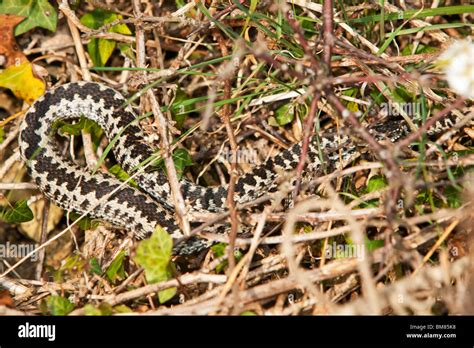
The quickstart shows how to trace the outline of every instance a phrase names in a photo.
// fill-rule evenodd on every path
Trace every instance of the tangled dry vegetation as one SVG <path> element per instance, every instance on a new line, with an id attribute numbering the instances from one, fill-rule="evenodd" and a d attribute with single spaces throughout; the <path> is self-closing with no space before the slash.
<path id="1" fill-rule="evenodd" d="M 178 206 L 176 214 L 183 224 L 191 222 L 192 233 L 217 240 L 213 248 L 199 255 L 167 258 L 165 276 L 152 278 L 154 263 L 145 261 L 131 232 L 86 219 L 67 228 L 76 217 L 57 208 L 37 191 L 18 155 L 18 126 L 29 100 L 12 86 L 0 89 L 0 241 L 3 246 L 41 246 L 30 258 L 4 254 L 0 260 L 0 314 L 108 315 L 121 313 L 140 314 L 459 314 L 474 313 L 472 240 L 474 187 L 469 173 L 474 162 L 473 129 L 468 126 L 474 115 L 472 100 L 459 97 L 450 89 L 434 61 L 451 40 L 471 36 L 474 6 L 462 1 L 419 1 L 386 2 L 382 9 L 379 1 L 190 1 L 75 1 L 59 0 L 47 16 L 59 15 L 54 27 L 32 28 L 14 37 L 5 34 L 0 54 L 32 64 L 34 73 L 25 83 L 37 78 L 45 89 L 72 81 L 97 80 L 125 93 L 141 115 L 154 115 L 141 121 L 144 129 L 165 154 L 165 162 L 175 167 L 175 175 L 170 175 L 170 183 L 177 186 L 181 175 L 202 185 L 232 184 L 240 174 L 300 140 L 304 145 L 314 130 L 336 128 L 351 135 L 361 155 L 347 166 L 300 183 L 298 189 L 288 188 L 288 176 L 282 176 L 279 190 L 243 207 L 229 202 L 229 214 L 186 214 L 186 206 Z M 102 159 L 107 143 L 97 126 L 84 121 L 62 127 L 63 153 L 86 166 L 112 171 L 123 179 L 127 175 L 116 168 L 112 154 Z M 411 125 L 410 136 L 393 144 L 376 142 L 366 127 L 390 117 L 404 119 Z M 426 137 L 425 130 L 448 115 L 461 120 L 443 133 Z M 195 222 L 210 224 L 228 220 L 225 234 L 205 233 Z M 155 245 L 149 255 L 152 261 L 159 258 L 160 248 Z M 3 46 L 16 40 L 15 56 Z M 236 234 L 239 225 L 252 226 L 248 233 Z M 286 200 L 290 191 L 297 195 L 291 204 Z M 289 176 L 301 178 L 301 167 Z M 9 34 L 18 22 L 9 22 Z M 239 154 L 235 162 L 227 154 Z"/>

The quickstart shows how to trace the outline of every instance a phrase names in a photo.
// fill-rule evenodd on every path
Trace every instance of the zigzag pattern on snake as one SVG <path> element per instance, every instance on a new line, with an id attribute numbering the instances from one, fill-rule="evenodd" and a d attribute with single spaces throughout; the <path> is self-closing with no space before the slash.
<path id="1" fill-rule="evenodd" d="M 110 141 L 117 137 L 112 150 L 116 159 L 125 171 L 131 174 L 146 160 L 156 152 L 144 140 L 144 135 L 132 108 L 120 93 L 99 83 L 79 82 L 64 85 L 48 91 L 29 108 L 21 125 L 19 142 L 22 159 L 27 163 L 28 171 L 44 195 L 66 210 L 85 213 L 94 218 L 101 219 L 133 231 L 137 238 L 143 238 L 152 233 L 158 224 L 167 230 L 175 240 L 184 238 L 176 221 L 171 203 L 170 189 L 166 175 L 158 170 L 139 172 L 134 178 L 141 190 L 125 185 L 113 176 L 106 173 L 91 173 L 62 155 L 52 135 L 54 122 L 59 119 L 65 120 L 76 119 L 83 116 L 98 123 Z M 296 144 L 238 178 L 235 188 L 235 202 L 240 203 L 251 202 L 274 188 L 279 173 L 294 170 L 300 160 L 301 144 Z M 320 136 L 311 137 L 305 172 L 315 176 L 322 172 L 323 162 L 329 167 L 339 167 L 345 165 L 358 155 L 357 149 L 347 135 L 333 131 Z M 226 208 L 227 186 L 209 187 L 198 186 L 186 180 L 180 182 L 184 200 L 191 211 L 224 212 Z M 406 134 L 409 128 L 398 121 L 394 124 L 387 122 L 371 128 L 379 139 L 386 138 L 394 141 Z M 193 253 L 208 245 L 202 240 L 194 239 L 175 247 L 175 253 L 184 254 Z M 439 132 L 452 126 L 454 119 L 447 118 L 443 124 L 439 123 L 432 132 Z M 320 153 L 325 156 L 321 162 Z"/>

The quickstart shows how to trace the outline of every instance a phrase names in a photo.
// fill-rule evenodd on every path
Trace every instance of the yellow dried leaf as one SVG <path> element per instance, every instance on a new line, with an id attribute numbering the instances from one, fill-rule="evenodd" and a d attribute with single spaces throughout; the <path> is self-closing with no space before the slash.
<path id="1" fill-rule="evenodd" d="M 0 72 L 0 87 L 8 88 L 19 98 L 23 99 L 29 104 L 31 104 L 45 92 L 45 85 L 43 81 L 34 76 L 31 63 L 27 62 L 19 65 L 13 65 Z"/>

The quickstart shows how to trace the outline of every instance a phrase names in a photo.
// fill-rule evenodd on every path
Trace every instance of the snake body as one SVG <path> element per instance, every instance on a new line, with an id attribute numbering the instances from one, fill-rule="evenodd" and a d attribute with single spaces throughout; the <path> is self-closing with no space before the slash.
<path id="1" fill-rule="evenodd" d="M 120 93 L 99 83 L 87 82 L 77 82 L 63 85 L 47 92 L 33 104 L 27 112 L 20 128 L 19 144 L 22 158 L 27 165 L 29 173 L 44 195 L 66 210 L 85 213 L 94 218 L 101 219 L 133 231 L 138 239 L 144 238 L 154 231 L 158 223 L 176 240 L 181 240 L 183 236 L 174 216 L 169 184 L 165 173 L 161 171 L 135 171 L 156 152 L 144 139 L 144 135 L 132 108 Z M 115 139 L 113 150 L 116 159 L 127 173 L 135 173 L 134 178 L 140 189 L 125 185 L 109 173 L 92 173 L 62 155 L 54 139 L 54 125 L 57 119 L 66 120 L 76 119 L 82 116 L 97 122 L 109 140 Z M 234 199 L 237 203 L 245 203 L 254 200 L 273 188 L 279 174 L 295 169 L 299 162 L 302 144 L 298 143 L 256 167 L 250 172 L 241 176 L 236 183 Z M 358 152 L 347 135 L 331 131 L 323 137 L 314 136 L 310 139 L 307 164 L 304 172 L 320 174 L 324 163 L 329 166 L 350 161 Z M 183 196 L 190 211 L 221 212 L 226 211 L 227 186 L 213 187 L 203 187 L 182 179 L 180 183 Z M 185 254 L 196 252 L 206 246 L 205 242 L 194 238 L 178 247 L 175 252 Z M 396 133 L 389 139 L 399 138 L 405 131 L 398 121 Z M 386 124 L 381 127 L 383 133 L 390 133 L 386 128 Z"/>

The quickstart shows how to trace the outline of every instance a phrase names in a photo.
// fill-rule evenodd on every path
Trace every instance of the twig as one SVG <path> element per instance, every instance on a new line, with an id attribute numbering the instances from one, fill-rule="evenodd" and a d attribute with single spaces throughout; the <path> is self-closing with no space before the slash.
<path id="1" fill-rule="evenodd" d="M 164 162 L 166 168 L 175 210 L 180 223 L 183 229 L 183 234 L 190 237 L 191 233 L 190 225 L 186 215 L 186 205 L 181 192 L 180 185 L 173 159 L 171 154 L 169 141 L 168 140 L 167 121 L 163 114 L 152 90 L 151 89 L 146 92 L 151 103 L 152 110 L 157 122 L 155 122 L 156 125 L 160 134 L 161 149 L 163 153 Z"/>
<path id="2" fill-rule="evenodd" d="M 4 162 L 3 166 L 0 167 L 0 180 L 2 180 L 7 173 L 14 164 L 16 162 L 20 160 L 20 152 L 19 150 L 15 150 L 11 156 L 6 160 Z M 1 182 L 0 185 L 2 184 Z"/>
<path id="3" fill-rule="evenodd" d="M 235 240 L 237 236 L 238 224 L 238 219 L 235 201 L 234 202 L 235 185 L 237 181 L 238 174 L 237 169 L 237 161 L 233 160 L 231 163 L 230 179 L 229 180 L 227 196 L 227 202 L 229 206 L 229 214 L 231 222 L 231 229 L 229 235 L 229 252 L 228 256 L 229 264 L 229 272 L 232 273 L 236 265 L 234 252 Z M 223 107 L 220 116 L 223 123 L 224 123 L 231 150 L 236 159 L 238 152 L 238 146 L 231 123 L 230 116 L 230 106 L 227 102 Z M 231 76 L 227 70 L 225 68 L 221 77 L 224 83 L 224 99 L 230 99 L 232 93 L 230 80 Z M 229 55 L 226 45 L 222 36 L 219 32 L 215 32 L 223 57 Z M 229 64 L 234 64 L 233 68 L 235 69 L 235 61 L 239 61 L 239 57 L 235 56 L 233 60 Z"/>
<path id="4" fill-rule="evenodd" d="M 332 49 L 334 41 L 333 38 L 333 0 L 324 0 L 323 3 L 323 46 L 324 44 L 323 51 L 323 57 L 322 59 L 326 66 L 328 75 L 332 73 L 330 69 L 331 65 L 332 53 Z"/>
<path id="5" fill-rule="evenodd" d="M 78 22 L 81 26 L 80 22 L 73 21 L 70 17 L 67 17 L 67 21 L 74 43 L 75 48 L 79 62 L 81 68 L 82 76 L 86 81 L 91 81 L 92 79 L 88 68 L 84 50 L 78 29 Z"/>
<path id="6" fill-rule="evenodd" d="M 341 220 L 346 218 L 347 212 L 341 213 L 343 212 L 336 211 L 330 210 L 332 211 L 313 213 L 313 212 L 301 214 L 296 214 L 295 217 L 296 221 L 302 222 L 315 223 L 320 222 Z M 350 215 L 356 218 L 361 218 L 365 219 L 379 215 L 383 213 L 383 210 L 380 208 L 368 208 L 366 209 L 358 209 L 350 211 Z M 267 221 L 283 221 L 286 219 L 287 213 L 270 213 L 267 217 Z"/>
<path id="7" fill-rule="evenodd" d="M 299 162 L 296 171 L 296 181 L 295 186 L 293 192 L 293 200 L 296 200 L 298 194 L 300 189 L 301 181 L 301 177 L 307 160 L 307 156 L 309 148 L 310 138 L 312 136 L 314 127 L 314 118 L 316 114 L 317 106 L 320 96 L 319 92 L 315 92 L 311 104 L 309 114 L 305 123 L 303 140 L 301 148 L 301 152 Z"/>
<path id="8" fill-rule="evenodd" d="M 454 229 L 459 223 L 460 222 L 458 219 L 454 219 L 451 223 L 446 229 L 436 242 L 430 249 L 427 254 L 423 257 L 423 262 L 417 267 L 413 273 L 414 274 L 416 274 L 425 264 L 431 257 L 434 253 L 441 245 L 451 233 Z"/>
<path id="9" fill-rule="evenodd" d="M 48 228 L 49 213 L 50 209 L 50 203 L 49 199 L 45 198 L 44 201 L 44 206 L 43 210 L 42 219 L 40 239 L 40 244 L 44 244 L 47 240 Z M 42 276 L 46 249 L 44 248 L 39 251 L 38 255 L 38 259 L 36 267 L 36 280 L 40 280 Z"/>
<path id="10" fill-rule="evenodd" d="M 124 302 L 128 301 L 172 287 L 179 287 L 180 285 L 184 285 L 202 283 L 206 283 L 223 284 L 227 278 L 225 275 L 216 275 L 200 273 L 189 273 L 181 276 L 177 279 L 174 279 L 163 282 L 152 284 L 116 295 L 116 294 L 104 296 L 88 296 L 97 300 L 101 300 L 113 306 Z"/>
<path id="11" fill-rule="evenodd" d="M 23 182 L 19 183 L 0 183 L 0 190 L 20 190 L 37 189 L 37 185 L 33 183 L 30 183 Z"/>
<path id="12" fill-rule="evenodd" d="M 167 173 L 176 214 L 178 218 L 179 223 L 183 230 L 184 236 L 189 236 L 191 231 L 189 222 L 186 216 L 186 206 L 182 195 L 178 178 L 170 149 L 167 121 L 162 112 L 159 104 L 152 90 L 153 89 L 147 89 L 147 96 L 150 102 L 153 113 L 155 117 L 155 125 L 156 125 L 160 135 L 160 143 L 166 169 Z M 146 62 L 145 47 L 145 33 L 140 27 L 140 22 L 137 22 L 136 30 L 137 52 L 137 63 L 138 67 L 145 67 Z M 141 16 L 140 1 L 134 0 L 133 4 L 134 10 L 136 16 Z"/>
<path id="13" fill-rule="evenodd" d="M 75 21 L 68 17 L 67 21 L 74 43 L 76 52 L 79 62 L 81 68 L 82 76 L 85 81 L 92 81 L 91 75 L 88 68 L 84 50 L 78 29 Z M 86 130 L 81 130 L 82 142 L 83 140 L 84 153 L 87 165 L 89 169 L 93 169 L 97 167 L 97 158 L 93 149 L 93 146 L 91 134 L 85 131 Z"/>
<path id="14" fill-rule="evenodd" d="M 17 281 L 10 278 L 4 277 L 5 278 L 0 278 L 0 286 L 6 289 L 12 294 L 16 296 L 22 296 L 26 294 L 30 293 L 30 289 L 21 284 Z"/>
<path id="15" fill-rule="evenodd" d="M 251 260 L 256 251 L 260 241 L 260 236 L 262 235 L 268 216 L 270 212 L 270 207 L 266 207 L 260 215 L 257 223 L 249 250 L 248 249 L 247 254 L 251 255 L 247 261 L 248 261 L 244 266 L 242 270 L 239 278 L 239 282 L 243 283 L 248 274 L 251 263 Z"/>
<path id="16" fill-rule="evenodd" d="M 139 68 L 146 68 L 146 59 L 145 36 L 145 32 L 142 27 L 142 21 L 141 19 L 142 15 L 140 7 L 140 1 L 136 0 L 133 0 L 133 11 L 136 18 L 135 23 L 136 52 L 136 66 Z M 142 113 L 144 112 L 145 100 L 145 96 L 140 96 L 140 109 Z M 138 71 L 137 74 L 139 74 L 143 80 L 143 82 L 146 82 L 146 75 L 145 71 Z"/>

